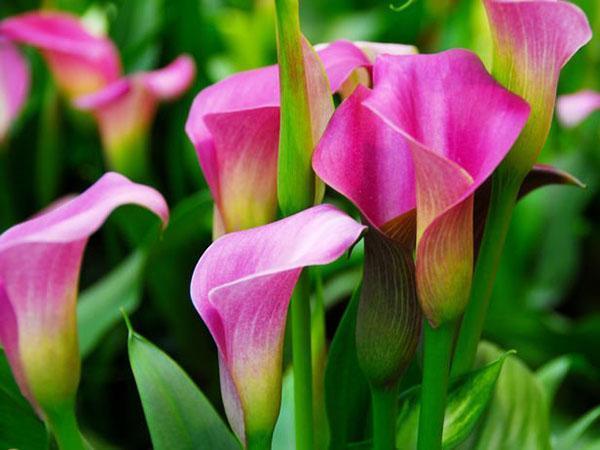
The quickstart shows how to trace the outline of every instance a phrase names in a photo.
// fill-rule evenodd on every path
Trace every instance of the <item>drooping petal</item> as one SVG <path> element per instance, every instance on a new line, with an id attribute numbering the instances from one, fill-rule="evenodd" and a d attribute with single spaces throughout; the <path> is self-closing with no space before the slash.
<path id="1" fill-rule="evenodd" d="M 567 127 L 574 127 L 583 122 L 591 114 L 600 109 L 600 92 L 585 90 L 576 93 L 560 96 L 557 101 L 557 115 L 560 122 Z"/>
<path id="2" fill-rule="evenodd" d="M 117 50 L 111 41 L 103 37 L 94 36 L 86 30 L 77 17 L 68 14 L 55 12 L 33 12 L 7 18 L 0 23 L 0 34 L 14 41 L 36 47 L 41 51 L 47 61 L 59 87 L 72 99 L 78 96 L 93 92 L 116 80 L 120 74 L 120 61 Z"/>
<path id="3" fill-rule="evenodd" d="M 581 9 L 572 3 L 561 0 L 485 0 L 485 5 L 491 29 L 494 49 L 493 73 L 497 80 L 510 90 L 524 98 L 531 106 L 531 117 L 515 148 L 511 153 L 507 162 L 524 176 L 534 164 L 544 144 L 550 127 L 556 95 L 556 88 L 560 71 L 576 51 L 591 39 L 591 31 L 587 18 Z"/>
<path id="4" fill-rule="evenodd" d="M 183 55 L 164 68 L 149 72 L 143 72 L 119 79 L 94 93 L 74 99 L 74 105 L 79 109 L 92 111 L 97 119 L 103 144 L 110 167 L 135 178 L 141 178 L 147 173 L 146 148 L 140 142 L 144 143 L 155 115 L 157 106 L 159 100 L 170 100 L 182 94 L 190 87 L 195 75 L 195 66 L 191 57 Z"/>
<path id="5" fill-rule="evenodd" d="M 214 242 L 200 259 L 194 273 L 191 286 L 191 295 L 195 306 L 213 336 L 219 350 L 222 392 L 227 414 L 232 427 L 243 442 L 250 433 L 271 433 L 279 411 L 281 380 L 282 348 L 287 308 L 294 286 L 303 267 L 328 263 L 338 258 L 359 238 L 365 227 L 330 205 L 320 205 L 284 219 L 258 228 L 227 234 Z"/>
<path id="6" fill-rule="evenodd" d="M 4 139 L 11 124 L 19 114 L 28 96 L 30 84 L 30 77 L 28 64 L 15 46 L 7 40 L 0 37 L 0 144 Z"/>
<path id="7" fill-rule="evenodd" d="M 145 207 L 160 217 L 165 224 L 168 219 L 168 208 L 162 196 L 152 188 L 132 183 L 121 175 L 109 173 L 79 196 L 50 210 L 46 213 L 13 227 L 0 236 L 0 282 L 4 287 L 5 295 L 0 295 L 0 342 L 5 350 L 16 380 L 24 394 L 39 411 L 72 399 L 78 386 L 80 365 L 76 329 L 76 299 L 81 261 L 88 237 L 98 229 L 114 209 L 125 204 L 135 204 Z"/>

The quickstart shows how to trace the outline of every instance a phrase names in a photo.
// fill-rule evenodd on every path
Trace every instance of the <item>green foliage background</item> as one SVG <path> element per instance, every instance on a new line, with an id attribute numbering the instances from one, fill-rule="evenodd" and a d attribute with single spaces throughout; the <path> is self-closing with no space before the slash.
<path id="1" fill-rule="evenodd" d="M 117 0 L 113 1 L 49 0 L 43 4 L 101 20 L 120 49 L 126 73 L 162 66 L 183 52 L 193 55 L 199 70 L 194 87 L 180 101 L 161 106 L 151 136 L 151 156 L 155 184 L 166 197 L 173 213 L 171 225 L 161 239 L 141 239 L 140 227 L 153 227 L 147 215 L 123 207 L 91 241 L 86 254 L 81 284 L 86 311 L 80 313 L 84 360 L 78 409 L 84 432 L 101 448 L 150 448 L 149 436 L 127 355 L 127 330 L 117 313 L 93 329 L 89 324 L 102 315 L 104 298 L 109 298 L 130 311 L 134 328 L 172 356 L 201 388 L 217 409 L 221 409 L 216 351 L 212 339 L 190 303 L 189 282 L 195 262 L 211 241 L 212 204 L 192 147 L 182 129 L 193 97 L 199 90 L 233 72 L 275 62 L 273 0 Z M 504 348 L 513 348 L 532 370 L 559 356 L 568 354 L 569 375 L 558 391 L 552 414 L 552 430 L 558 430 L 600 403 L 600 232 L 600 113 L 572 131 L 555 123 L 541 160 L 571 171 L 587 184 L 587 189 L 552 187 L 537 191 L 519 204 L 513 221 L 486 328 L 485 337 Z M 72 111 L 58 95 L 40 55 L 27 49 L 33 75 L 31 97 L 1 156 L 8 188 L 4 195 L 12 202 L 14 215 L 0 219 L 0 231 L 23 220 L 61 196 L 85 189 L 105 171 L 99 139 L 94 124 Z M 301 1 L 303 31 L 314 44 L 340 38 L 416 44 L 423 53 L 455 47 L 471 48 L 489 63 L 487 27 L 480 0 L 419 0 L 401 12 L 394 12 L 385 0 L 305 0 Z M 327 331 L 331 338 L 359 276 L 360 248 L 353 257 L 324 270 L 324 293 L 328 308 Z M 600 38 L 596 37 L 564 68 L 559 91 L 566 94 L 583 88 L 600 89 Z M 0 18 L 41 7 L 37 0 L 1 0 Z M 587 13 L 595 32 L 600 34 L 600 3 L 596 0 L 575 0 Z M 586 449 L 600 448 L 600 435 L 590 432 Z M 343 202 L 329 191 L 330 201 Z M 141 243 L 144 249 L 134 253 Z"/>

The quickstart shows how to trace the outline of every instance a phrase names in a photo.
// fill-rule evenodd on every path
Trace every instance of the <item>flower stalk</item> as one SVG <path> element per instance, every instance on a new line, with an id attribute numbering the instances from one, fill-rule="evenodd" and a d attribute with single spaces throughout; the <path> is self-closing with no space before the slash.
<path id="1" fill-rule="evenodd" d="M 446 401 L 453 342 L 455 329 L 455 322 L 447 322 L 434 329 L 426 319 L 424 326 L 424 342 L 423 379 L 421 393 L 421 404 L 417 446 L 418 450 L 441 450 Z"/>
<path id="2" fill-rule="evenodd" d="M 391 386 L 384 387 L 380 386 L 371 386 L 371 399 L 373 419 L 373 450 L 395 450 L 395 426 L 397 410 L 399 381 L 395 381 Z"/>
<path id="3" fill-rule="evenodd" d="M 50 412 L 47 413 L 47 418 L 50 429 L 60 450 L 88 450 L 89 448 L 84 439 L 79 429 L 74 409 L 74 404 L 70 404 L 58 411 Z"/>

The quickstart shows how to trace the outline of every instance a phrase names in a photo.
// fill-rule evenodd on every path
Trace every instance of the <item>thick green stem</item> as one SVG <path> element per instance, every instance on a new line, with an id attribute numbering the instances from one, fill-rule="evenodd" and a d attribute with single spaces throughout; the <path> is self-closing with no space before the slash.
<path id="1" fill-rule="evenodd" d="M 421 392 L 421 400 L 417 450 L 440 450 L 442 446 L 442 437 L 449 375 L 455 328 L 455 322 L 444 323 L 437 328 L 432 328 L 428 321 L 425 321 L 424 332 L 423 378 Z"/>
<path id="2" fill-rule="evenodd" d="M 452 375 L 460 375 L 469 371 L 472 367 L 475 359 L 477 348 L 482 332 L 499 264 L 521 182 L 515 178 L 508 176 L 506 171 L 500 169 L 493 177 L 489 209 L 485 228 L 480 247 L 474 273 L 470 300 L 463 317 L 458 338 L 452 370 Z"/>
<path id="3" fill-rule="evenodd" d="M 74 407 L 65 407 L 65 408 L 48 415 L 47 418 L 50 429 L 55 438 L 57 445 L 60 450 L 88 450 L 89 448 L 79 430 L 74 410 Z"/>
<path id="4" fill-rule="evenodd" d="M 312 450 L 314 446 L 312 377 L 310 297 L 310 280 L 306 271 L 301 274 L 292 298 L 291 305 L 292 340 L 294 387 L 295 415 L 296 443 L 297 450 Z"/>
<path id="5" fill-rule="evenodd" d="M 395 450 L 395 426 L 396 422 L 398 389 L 399 383 L 396 382 L 393 386 L 387 387 L 381 387 L 371 386 L 371 393 L 373 420 L 373 450 Z"/>

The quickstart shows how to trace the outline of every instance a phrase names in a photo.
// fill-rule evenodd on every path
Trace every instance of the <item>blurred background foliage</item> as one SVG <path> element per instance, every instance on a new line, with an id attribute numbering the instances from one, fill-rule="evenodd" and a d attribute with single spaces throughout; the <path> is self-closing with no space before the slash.
<path id="1" fill-rule="evenodd" d="M 132 208 L 122 208 L 92 240 L 86 254 L 81 282 L 80 325 L 84 361 L 78 413 L 86 433 L 107 448 L 150 448 L 149 436 L 127 357 L 127 333 L 116 307 L 125 306 L 137 330 L 176 359 L 213 402 L 220 409 L 216 350 L 208 333 L 191 304 L 188 285 L 195 262 L 211 241 L 212 202 L 192 148 L 183 130 L 192 99 L 199 90 L 232 73 L 276 62 L 273 0 L 43 0 L 1 0 L 0 18 L 43 7 L 65 10 L 84 17 L 90 26 L 107 32 L 119 47 L 126 73 L 160 67 L 184 52 L 193 55 L 199 70 L 194 87 L 179 101 L 161 106 L 150 137 L 153 183 L 166 197 L 172 209 L 171 224 L 160 239 L 155 232 L 140 233 L 140 227 L 155 227 L 149 216 Z M 570 373 L 560 388 L 552 414 L 552 426 L 559 429 L 600 402 L 600 182 L 600 114 L 596 114 L 576 129 L 568 130 L 555 123 L 541 160 L 571 171 L 588 186 L 585 190 L 568 187 L 549 187 L 527 196 L 516 210 L 484 335 L 503 348 L 512 348 L 534 370 L 557 357 L 568 354 Z M 62 196 L 85 189 L 105 171 L 99 138 L 91 120 L 74 111 L 60 98 L 38 53 L 27 50 L 33 74 L 31 97 L 5 148 L 0 153 L 3 183 L 0 201 L 10 202 L 12 215 L 0 217 L 0 231 L 24 219 Z M 394 12 L 386 0 L 302 0 L 301 5 L 303 30 L 313 44 L 341 38 L 416 44 L 423 53 L 461 46 L 475 51 L 489 64 L 489 37 L 481 0 L 418 0 L 401 12 Z M 325 300 L 327 305 L 327 334 L 330 339 L 360 275 L 360 247 L 349 257 L 323 270 Z M 569 93 L 583 88 L 600 89 L 600 41 L 597 37 L 567 65 L 560 80 L 560 93 Z M 600 33 L 600 1 L 574 0 L 586 11 L 596 33 Z M 329 191 L 329 201 L 349 206 Z M 108 313 L 107 298 L 114 302 Z"/>

